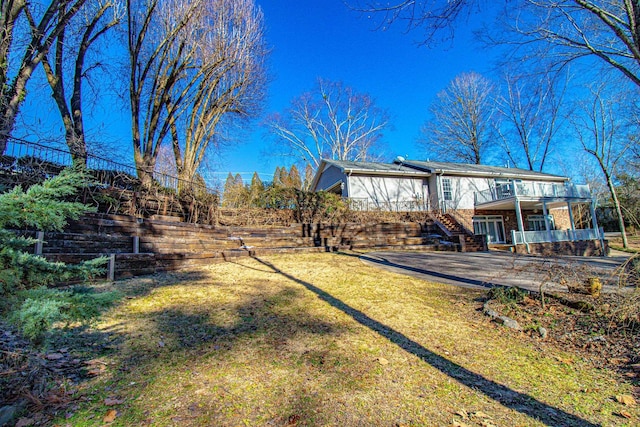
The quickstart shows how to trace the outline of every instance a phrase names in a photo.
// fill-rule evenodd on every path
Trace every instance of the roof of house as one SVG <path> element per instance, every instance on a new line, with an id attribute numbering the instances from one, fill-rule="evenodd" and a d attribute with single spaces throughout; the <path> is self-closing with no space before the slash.
<path id="1" fill-rule="evenodd" d="M 404 161 L 395 160 L 394 163 L 399 164 L 434 174 L 442 174 L 472 176 L 516 178 L 525 178 L 541 180 L 550 180 L 554 181 L 563 180 L 568 180 L 567 177 L 539 172 L 516 168 L 510 168 L 471 164 L 440 162 L 404 160 Z"/>
<path id="2" fill-rule="evenodd" d="M 371 162 L 339 161 L 338 160 L 323 159 L 320 164 L 311 185 L 312 190 L 316 188 L 319 179 L 325 169 L 330 166 L 337 167 L 343 174 L 364 174 L 384 176 L 389 176 L 404 177 L 408 176 L 419 177 L 427 177 L 431 175 L 430 172 L 393 163 Z"/>
<path id="3" fill-rule="evenodd" d="M 515 179 L 532 179 L 544 181 L 565 181 L 570 178 L 562 176 L 521 169 L 470 164 L 406 160 L 401 161 L 397 159 L 392 163 L 343 161 L 323 159 L 319 166 L 311 186 L 312 190 L 316 188 L 319 179 L 325 169 L 330 166 L 337 167 L 343 174 L 367 174 L 385 176 L 402 176 L 427 177 L 436 174 Z"/>
<path id="4" fill-rule="evenodd" d="M 387 175 L 403 175 L 407 174 L 425 176 L 431 175 L 430 172 L 419 170 L 399 164 L 392 163 L 372 162 L 341 161 L 324 159 L 323 162 L 328 165 L 332 165 L 344 172 L 360 172 L 358 173 L 368 172 Z"/>

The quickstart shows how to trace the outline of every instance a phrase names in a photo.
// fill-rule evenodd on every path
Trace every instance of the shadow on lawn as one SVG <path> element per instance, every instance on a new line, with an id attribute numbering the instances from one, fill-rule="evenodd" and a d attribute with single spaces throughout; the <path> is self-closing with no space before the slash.
<path id="1" fill-rule="evenodd" d="M 310 315 L 299 312 L 294 314 L 280 313 L 273 308 L 284 305 L 298 297 L 296 290 L 286 289 L 268 297 L 256 296 L 245 300 L 238 306 L 228 308 L 234 319 L 232 324 L 221 326 L 211 317 L 208 309 L 186 312 L 180 308 L 166 308 L 154 313 L 153 320 L 158 332 L 169 340 L 166 344 L 169 349 L 196 350 L 208 343 L 215 343 L 218 350 L 231 350 L 238 340 L 260 337 L 264 340 L 267 348 L 278 348 L 301 333 L 322 335 L 343 333 L 341 327 L 318 319 Z"/>
<path id="2" fill-rule="evenodd" d="M 594 426 L 598 425 L 560 409 L 553 407 L 526 394 L 518 392 L 469 370 L 431 351 L 399 332 L 371 318 L 362 312 L 353 308 L 315 285 L 304 281 L 281 270 L 269 262 L 254 256 L 255 260 L 271 269 L 275 272 L 301 285 L 318 296 L 322 300 L 351 317 L 356 321 L 382 336 L 406 351 L 420 358 L 425 362 L 466 386 L 479 391 L 508 408 L 519 412 L 550 426 L 560 425 L 575 426 Z"/>

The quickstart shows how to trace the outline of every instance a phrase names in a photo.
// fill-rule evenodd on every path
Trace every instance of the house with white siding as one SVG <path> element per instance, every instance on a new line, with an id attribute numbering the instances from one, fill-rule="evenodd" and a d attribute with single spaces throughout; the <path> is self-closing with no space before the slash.
<path id="1" fill-rule="evenodd" d="M 484 235 L 491 244 L 524 245 L 528 252 L 530 244 L 602 240 L 595 216 L 594 204 L 588 186 L 574 184 L 568 177 L 514 168 L 439 162 L 405 160 L 398 157 L 393 163 L 322 160 L 311 186 L 312 191 L 326 191 L 338 194 L 349 201 L 352 208 L 361 210 L 430 211 L 436 219 L 445 214 L 473 234 Z"/>

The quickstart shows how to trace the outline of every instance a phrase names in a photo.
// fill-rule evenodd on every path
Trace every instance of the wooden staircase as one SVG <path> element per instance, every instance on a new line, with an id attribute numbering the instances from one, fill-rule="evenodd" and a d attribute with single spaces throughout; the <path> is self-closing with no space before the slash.
<path id="1" fill-rule="evenodd" d="M 462 226 L 454 217 L 446 213 L 435 213 L 433 216 L 435 223 L 439 225 L 447 235 L 454 240 L 458 240 L 460 244 L 462 252 L 478 252 L 487 251 L 487 246 L 483 236 L 478 236 L 473 234 Z"/>

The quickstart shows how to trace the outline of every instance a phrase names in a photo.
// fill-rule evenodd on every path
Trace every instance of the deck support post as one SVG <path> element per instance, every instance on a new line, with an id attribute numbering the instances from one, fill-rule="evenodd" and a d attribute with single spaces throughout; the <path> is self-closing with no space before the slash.
<path id="1" fill-rule="evenodd" d="M 547 233 L 547 239 L 549 242 L 553 242 L 553 236 L 552 236 L 550 224 L 549 219 L 549 214 L 546 202 L 544 199 L 542 202 L 542 206 L 545 225 L 546 235 Z"/>
<path id="2" fill-rule="evenodd" d="M 527 253 L 530 253 L 530 249 L 525 237 L 524 230 L 521 208 L 520 202 L 517 196 L 515 198 L 515 210 L 517 222 L 518 230 L 522 239 L 522 241 L 525 245 L 527 250 Z M 516 244 L 516 242 L 513 243 Z"/>
<path id="3" fill-rule="evenodd" d="M 572 207 L 571 201 L 569 199 L 567 202 L 569 218 L 570 218 L 571 232 L 571 237 L 572 241 L 576 241 L 575 222 Z"/>

